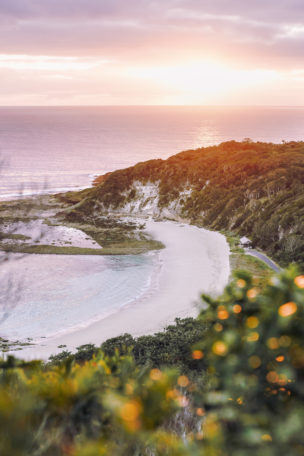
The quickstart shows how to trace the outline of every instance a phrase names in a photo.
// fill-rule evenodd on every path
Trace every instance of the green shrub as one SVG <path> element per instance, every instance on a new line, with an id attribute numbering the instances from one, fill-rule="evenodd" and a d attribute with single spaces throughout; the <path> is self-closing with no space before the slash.
<path id="1" fill-rule="evenodd" d="M 258 290 L 251 276 L 244 272 L 238 273 L 234 282 L 227 287 L 223 296 L 216 300 L 203 296 L 207 307 L 201 312 L 199 320 L 179 320 L 164 333 L 135 339 L 128 335 L 108 341 L 102 346 L 109 356 L 89 345 L 79 347 L 76 356 L 67 352 L 47 365 L 37 362 L 27 363 L 11 358 L 0 363 L 0 454 L 4 456 L 65 456 L 95 456 L 112 454 L 116 456 L 178 456 L 299 456 L 304 454 L 304 436 L 302 431 L 304 416 L 304 277 L 291 267 L 272 279 L 263 290 Z M 133 345 L 133 356 L 129 352 Z"/>

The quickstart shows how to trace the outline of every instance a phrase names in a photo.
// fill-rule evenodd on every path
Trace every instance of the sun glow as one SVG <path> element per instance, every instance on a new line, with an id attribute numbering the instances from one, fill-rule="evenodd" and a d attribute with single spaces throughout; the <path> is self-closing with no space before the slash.
<path id="1" fill-rule="evenodd" d="M 156 62 L 149 64 L 140 63 L 135 59 L 126 60 L 104 55 L 80 56 L 72 56 L 13 54 L 0 54 L 0 69 L 3 85 L 9 88 L 11 84 L 19 88 L 20 94 L 7 90 L 0 95 L 0 103 L 4 105 L 36 104 L 69 105 L 108 105 L 233 105 L 254 104 L 262 96 L 269 101 L 280 86 L 282 94 L 285 87 L 293 81 L 292 90 L 302 86 L 304 81 L 303 68 L 283 71 L 264 68 L 244 68 L 230 61 L 199 59 L 172 61 L 168 58 L 168 63 L 160 63 Z M 200 140 L 213 135 L 213 131 L 202 131 Z M 31 85 L 35 80 L 35 90 L 27 94 L 25 88 Z"/>
<path id="2" fill-rule="evenodd" d="M 145 80 L 149 81 L 153 80 L 154 84 L 165 87 L 169 92 L 176 91 L 176 102 L 187 102 L 191 99 L 192 102 L 207 102 L 219 99 L 224 95 L 232 92 L 268 84 L 281 78 L 276 71 L 263 69 L 246 70 L 235 68 L 213 61 L 201 61 L 199 62 L 188 62 L 171 66 L 155 67 L 139 66 L 129 68 L 125 70 L 125 76 L 140 80 Z"/>

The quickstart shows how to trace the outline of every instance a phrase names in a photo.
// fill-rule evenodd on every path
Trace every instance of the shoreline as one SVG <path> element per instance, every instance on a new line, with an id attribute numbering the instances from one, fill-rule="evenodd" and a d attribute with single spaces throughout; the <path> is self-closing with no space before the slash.
<path id="1" fill-rule="evenodd" d="M 145 235 L 143 222 L 137 218 L 124 216 L 123 220 L 115 214 L 100 216 L 97 221 L 93 222 L 76 214 L 70 220 L 68 211 L 69 207 L 66 203 L 60 200 L 59 195 L 53 197 L 37 195 L 35 197 L 26 199 L 26 207 L 21 200 L 2 202 L 0 217 L 1 228 L 0 233 L 0 251 L 11 254 L 75 255 L 96 255 L 105 256 L 139 254 L 163 248 L 162 244 Z"/>
<path id="2" fill-rule="evenodd" d="M 164 243 L 166 247 L 158 252 L 161 268 L 158 278 L 158 286 L 151 292 L 129 304 L 124 305 L 116 312 L 87 326 L 65 334 L 44 340 L 38 344 L 13 353 L 19 357 L 26 359 L 40 358 L 46 360 L 50 355 L 54 355 L 63 350 L 57 346 L 65 345 L 64 349 L 73 351 L 80 345 L 92 343 L 98 346 L 107 339 L 128 333 L 135 337 L 154 333 L 160 331 L 170 324 L 174 323 L 175 318 L 196 317 L 199 312 L 199 297 L 202 292 L 215 296 L 220 294 L 228 282 L 230 271 L 229 258 L 230 250 L 225 237 L 218 233 L 194 226 L 170 221 L 157 221 L 147 220 L 146 225 L 146 231 L 155 239 Z"/>
<path id="3" fill-rule="evenodd" d="M 104 310 L 97 318 L 93 317 L 84 322 L 76 324 L 75 326 L 63 329 L 48 335 L 47 337 L 38 337 L 32 339 L 32 344 L 39 346 L 44 344 L 46 340 L 50 341 L 73 334 L 86 329 L 93 325 L 102 321 L 112 316 L 114 316 L 123 309 L 126 309 L 135 305 L 139 304 L 149 296 L 153 290 L 157 290 L 158 279 L 161 269 L 161 264 L 158 260 L 159 253 L 157 250 L 141 254 L 144 255 L 153 255 L 153 260 L 155 264 L 152 270 L 152 272 L 148 279 L 148 285 L 146 285 L 140 290 L 139 294 L 133 297 L 119 306 L 111 309 Z M 113 255 L 114 258 L 117 255 Z"/>

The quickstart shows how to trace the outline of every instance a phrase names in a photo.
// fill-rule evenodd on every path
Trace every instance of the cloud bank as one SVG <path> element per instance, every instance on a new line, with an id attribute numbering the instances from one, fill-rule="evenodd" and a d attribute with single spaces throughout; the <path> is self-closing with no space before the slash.
<path id="1" fill-rule="evenodd" d="M 254 87 L 260 104 L 285 104 L 286 90 L 290 87 L 290 104 L 304 103 L 303 87 L 304 51 L 304 0 L 155 0 L 0 0 L 0 77 L 4 83 L 0 89 L 0 102 L 9 104 L 19 97 L 26 103 L 43 103 L 44 93 L 49 102 L 56 103 L 56 97 L 61 98 L 66 88 L 62 81 L 70 80 L 68 93 L 74 90 L 73 100 L 70 95 L 66 97 L 66 103 L 74 103 L 79 92 L 84 100 L 87 92 L 88 104 L 94 95 L 92 89 L 97 90 L 97 103 L 138 104 L 187 102 L 186 85 L 176 83 L 171 75 L 170 83 L 152 75 L 163 73 L 168 74 L 176 68 L 194 66 L 199 67 L 199 62 L 220 63 L 223 71 L 253 72 L 265 72 L 266 77 L 264 87 L 258 84 Z M 224 105 L 236 97 L 244 99 L 245 89 L 237 96 L 237 88 L 229 86 L 221 94 Z M 217 97 L 208 97 L 203 89 L 199 103 L 220 103 Z M 248 85 L 247 103 L 251 103 L 252 84 Z M 190 93 L 188 99 L 190 104 L 195 97 Z M 151 77 L 139 77 L 150 71 Z M 268 85 L 270 72 L 274 76 Z M 185 76 L 185 80 L 191 81 L 191 77 Z"/>

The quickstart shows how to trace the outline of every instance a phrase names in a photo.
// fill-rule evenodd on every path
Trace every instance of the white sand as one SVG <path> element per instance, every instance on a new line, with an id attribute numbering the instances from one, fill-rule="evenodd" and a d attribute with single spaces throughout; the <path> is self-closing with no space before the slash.
<path id="1" fill-rule="evenodd" d="M 230 272 L 229 261 L 229 247 L 224 236 L 218 233 L 195 227 L 174 222 L 163 222 L 147 221 L 146 226 L 147 230 L 154 238 L 163 242 L 167 247 L 159 252 L 161 268 L 158 278 L 158 285 L 152 294 L 148 295 L 143 299 L 87 327 L 53 339 L 45 339 L 43 346 L 39 345 L 24 350 L 17 355 L 28 359 L 38 357 L 45 359 L 51 355 L 61 351 L 57 345 L 66 345 L 68 350 L 74 350 L 77 346 L 88 343 L 99 345 L 106 339 L 128 333 L 136 336 L 153 333 L 161 330 L 177 317 L 197 316 L 199 311 L 199 296 L 202 292 L 214 295 L 221 293 L 228 282 Z"/>
<path id="2" fill-rule="evenodd" d="M 20 240 L 19 243 L 23 244 L 24 243 L 40 245 L 50 245 L 63 247 L 67 246 L 70 247 L 89 248 L 98 249 L 102 248 L 95 240 L 81 230 L 75 228 L 63 226 L 54 226 L 45 224 L 42 219 L 38 219 L 26 223 L 22 222 L 11 224 L 7 227 L 6 231 L 24 235 L 30 238 L 27 240 Z M 18 240 L 7 240 L 8 244 L 12 242 L 18 245 Z"/>

